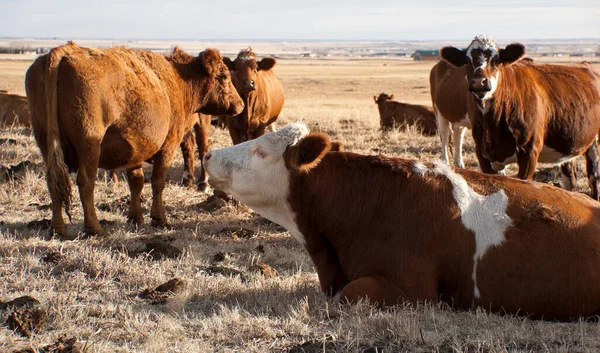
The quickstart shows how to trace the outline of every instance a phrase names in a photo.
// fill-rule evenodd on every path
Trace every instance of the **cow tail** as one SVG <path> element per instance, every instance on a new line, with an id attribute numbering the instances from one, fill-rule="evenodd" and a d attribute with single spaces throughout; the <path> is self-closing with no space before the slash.
<path id="1" fill-rule="evenodd" d="M 71 217 L 70 210 L 71 206 L 72 188 L 68 168 L 65 163 L 64 158 L 64 153 L 61 143 L 61 137 L 58 119 L 57 94 L 58 74 L 58 67 L 65 52 L 59 49 L 51 51 L 48 55 L 47 68 L 44 79 L 45 83 L 47 131 L 47 139 L 46 172 L 48 189 L 51 195 L 52 201 L 64 206 L 65 211 L 71 222 Z"/>

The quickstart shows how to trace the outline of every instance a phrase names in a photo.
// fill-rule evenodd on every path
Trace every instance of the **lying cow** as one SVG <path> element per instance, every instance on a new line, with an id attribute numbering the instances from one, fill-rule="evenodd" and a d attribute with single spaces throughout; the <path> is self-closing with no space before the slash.
<path id="1" fill-rule="evenodd" d="M 233 84 L 244 101 L 245 107 L 241 114 L 227 119 L 227 124 L 233 144 L 237 144 L 260 136 L 265 133 L 266 128 L 277 120 L 284 103 L 284 92 L 280 81 L 272 69 L 276 63 L 276 59 L 268 57 L 258 61 L 256 55 L 250 48 L 240 51 L 236 59 L 232 61 L 225 56 L 224 61 L 231 71 Z"/>
<path id="2" fill-rule="evenodd" d="M 321 134 L 309 134 L 305 124 L 289 124 L 278 131 L 239 145 L 210 151 L 203 158 L 211 186 L 226 191 L 265 217 L 285 227 L 306 248 L 317 270 L 322 290 L 337 299 L 355 301 L 366 298 L 383 305 L 410 302 L 441 300 L 463 309 L 478 306 L 497 312 L 528 314 L 539 318 L 568 320 L 577 316 L 600 315 L 600 204 L 586 196 L 544 184 L 465 170 L 452 171 L 443 161 L 433 164 L 381 156 L 367 156 L 345 152 L 330 152 L 330 138 Z"/>
<path id="3" fill-rule="evenodd" d="M 442 58 L 457 67 L 465 66 L 468 88 L 471 93 L 468 110 L 472 126 L 478 160 L 483 172 L 496 173 L 510 163 L 517 162 L 519 167 L 518 178 L 532 180 L 538 162 L 562 164 L 561 169 L 566 178 L 564 182 L 567 189 L 572 189 L 574 177 L 573 165 L 567 162 L 580 155 L 585 154 L 587 165 L 587 171 L 592 197 L 598 200 L 600 176 L 597 141 L 600 128 L 600 76 L 586 64 L 574 65 L 539 64 L 522 60 L 526 48 L 520 43 L 511 44 L 502 50 L 491 38 L 481 35 L 476 37 L 464 51 L 450 46 L 441 50 Z"/>
<path id="4" fill-rule="evenodd" d="M 15 125 L 19 125 L 28 127 L 31 126 L 30 116 L 26 97 L 14 94 L 10 94 L 3 89 L 0 93 L 0 127 L 7 127 Z"/>
<path id="5" fill-rule="evenodd" d="M 166 225 L 167 220 L 162 200 L 166 171 L 184 135 L 195 124 L 194 113 L 199 112 L 214 115 L 232 115 L 240 113 L 244 106 L 231 81 L 230 74 L 218 50 L 208 49 L 193 58 L 177 48 L 170 57 L 144 50 L 131 50 L 124 48 L 98 49 L 82 48 L 71 42 L 36 59 L 26 73 L 26 86 L 34 135 L 47 167 L 47 181 L 52 202 L 52 215 L 51 228 L 61 237 L 66 237 L 67 233 L 61 210 L 63 206 L 69 216 L 71 197 L 70 171 L 77 171 L 77 182 L 84 213 L 84 231 L 88 234 L 103 234 L 94 205 L 94 188 L 98 167 L 111 170 L 125 167 L 131 194 L 131 201 L 128 216 L 129 221 L 138 226 L 143 220 L 140 196 L 144 183 L 142 163 L 150 159 L 153 163 L 152 179 L 153 199 L 151 210 L 152 224 L 158 226 Z"/>
<path id="6" fill-rule="evenodd" d="M 415 105 L 394 101 L 394 95 L 388 95 L 382 92 L 378 97 L 374 96 L 375 105 L 377 104 L 380 116 L 380 125 L 382 130 L 390 130 L 403 125 L 414 126 L 425 135 L 435 135 L 437 132 L 436 118 L 432 108 L 421 105 Z"/>

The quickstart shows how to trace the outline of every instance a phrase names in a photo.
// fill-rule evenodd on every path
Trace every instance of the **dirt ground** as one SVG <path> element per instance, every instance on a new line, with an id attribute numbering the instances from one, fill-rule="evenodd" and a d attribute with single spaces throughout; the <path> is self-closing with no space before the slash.
<path id="1" fill-rule="evenodd" d="M 164 197 L 172 229 L 156 230 L 148 224 L 151 195 L 149 183 L 143 190 L 146 224 L 135 230 L 125 222 L 129 192 L 123 174 L 116 186 L 100 172 L 94 197 L 101 218 L 106 221 L 107 236 L 66 242 L 46 238 L 50 210 L 41 157 L 29 130 L 14 128 L 0 133 L 0 164 L 11 167 L 0 182 L 0 301 L 5 302 L 27 294 L 37 299 L 46 313 L 43 325 L 27 338 L 3 324 L 9 313 L 0 309 L 0 352 L 62 344 L 61 337 L 74 337 L 82 348 L 90 352 L 473 352 L 557 351 L 582 352 L 600 350 L 600 326 L 597 322 L 556 323 L 490 314 L 480 310 L 458 312 L 443 305 L 409 306 L 378 310 L 365 303 L 343 307 L 327 299 L 319 290 L 317 275 L 307 253 L 284 229 L 263 219 L 243 205 L 229 205 L 213 212 L 205 212 L 197 206 L 210 195 L 180 186 L 182 162 L 180 153 L 170 169 Z M 430 161 L 441 157 L 439 136 L 425 137 L 412 129 L 383 133 L 379 131 L 379 115 L 372 96 L 392 92 L 399 101 L 430 105 L 428 75 L 434 63 L 399 60 L 305 60 L 280 60 L 275 69 L 283 83 L 287 99 L 278 125 L 303 119 L 312 130 L 325 132 L 345 144 L 347 150 L 367 154 L 378 154 Z M 0 88 L 24 95 L 23 79 L 30 60 L 0 60 Z M 70 232 L 81 232 L 83 217 L 80 203 L 75 196 Z M 211 138 L 214 148 L 232 144 L 226 131 L 213 128 Z M 465 161 L 468 168 L 477 168 L 471 137 L 465 139 Z M 578 188 L 587 193 L 583 161 L 578 160 Z M 551 168 L 544 173 L 547 182 L 559 180 Z"/>

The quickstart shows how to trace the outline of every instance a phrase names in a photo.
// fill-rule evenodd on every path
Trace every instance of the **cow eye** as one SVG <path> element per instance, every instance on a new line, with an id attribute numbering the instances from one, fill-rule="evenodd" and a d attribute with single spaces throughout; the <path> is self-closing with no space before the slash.
<path id="1" fill-rule="evenodd" d="M 261 158 L 263 158 L 263 159 L 267 157 L 267 153 L 266 152 L 263 148 L 259 147 L 257 147 L 255 151 L 256 155 L 257 155 Z"/>

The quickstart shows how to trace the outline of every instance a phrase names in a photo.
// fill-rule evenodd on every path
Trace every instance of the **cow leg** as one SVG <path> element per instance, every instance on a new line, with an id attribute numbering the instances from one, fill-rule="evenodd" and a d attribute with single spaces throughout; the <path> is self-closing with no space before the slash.
<path id="1" fill-rule="evenodd" d="M 180 146 L 182 152 L 184 164 L 184 169 L 182 181 L 182 185 L 189 187 L 193 187 L 194 183 L 194 139 L 192 131 L 190 131 L 185 134 Z"/>
<path id="2" fill-rule="evenodd" d="M 574 163 L 571 161 L 563 163 L 560 167 L 561 173 L 562 174 L 561 179 L 561 183 L 563 188 L 567 190 L 572 191 L 574 187 L 576 184 L 576 179 L 574 169 Z"/>
<path id="3" fill-rule="evenodd" d="M 519 179 L 532 180 L 535 172 L 540 152 L 543 146 L 543 141 L 539 140 L 538 142 L 532 143 L 524 148 L 517 151 L 517 162 L 519 167 L 518 176 Z"/>
<path id="4" fill-rule="evenodd" d="M 240 131 L 236 129 L 231 127 L 231 125 L 229 125 L 229 132 L 232 139 L 233 144 L 236 145 L 242 142 L 243 142 L 242 137 L 242 135 Z"/>
<path id="5" fill-rule="evenodd" d="M 591 191 L 591 197 L 598 201 L 599 197 L 599 182 L 600 174 L 598 156 L 598 152 L 597 137 L 592 144 L 586 152 L 586 165 L 587 169 L 588 181 Z"/>
<path id="6" fill-rule="evenodd" d="M 128 215 L 128 221 L 136 226 L 140 226 L 143 222 L 143 217 L 141 203 L 141 195 L 144 184 L 144 177 L 143 170 L 141 165 L 135 167 L 127 169 L 127 179 L 130 190 L 130 196 L 131 198 Z"/>
<path id="7" fill-rule="evenodd" d="M 51 226 L 50 234 L 56 233 L 60 239 L 66 240 L 68 239 L 68 235 L 65 223 L 62 215 L 63 209 L 63 205 L 59 202 L 55 202 L 53 199 L 51 203 L 52 207 L 52 211 Z M 50 193 L 51 197 L 52 199 L 52 193 Z"/>
<path id="8" fill-rule="evenodd" d="M 116 170 L 110 170 L 109 173 L 109 180 L 113 182 L 113 184 L 118 184 L 118 176 Z"/>
<path id="9" fill-rule="evenodd" d="M 167 169 L 173 158 L 177 146 L 166 146 L 153 157 L 153 167 L 151 179 L 153 197 L 151 209 L 152 226 L 167 226 L 167 219 L 162 199 L 162 195 L 165 185 Z"/>
<path id="10" fill-rule="evenodd" d="M 394 283 L 381 276 L 369 276 L 360 278 L 351 282 L 345 286 L 339 295 L 339 301 L 346 302 L 355 303 L 362 299 L 368 298 L 371 303 L 376 303 L 380 306 L 388 305 L 392 305 L 406 301 L 412 302 L 423 301 L 430 301 L 435 302 L 437 299 L 437 289 L 433 286 L 421 286 L 413 288 L 413 292 L 409 293 L 402 290 Z"/>
<path id="11" fill-rule="evenodd" d="M 437 120 L 439 135 L 440 135 L 441 143 L 442 161 L 449 165 L 448 150 L 448 145 L 450 134 L 450 123 L 440 114 L 436 111 L 436 116 Z"/>
<path id="12" fill-rule="evenodd" d="M 453 154 L 454 159 L 454 163 L 456 167 L 461 168 L 466 168 L 463 161 L 462 150 L 462 146 L 464 134 L 466 128 L 462 126 L 455 125 L 453 128 L 454 156 Z"/>
<path id="13" fill-rule="evenodd" d="M 255 139 L 261 136 L 265 133 L 267 126 L 263 125 L 259 125 L 257 129 L 252 132 L 249 139 Z"/>
<path id="14" fill-rule="evenodd" d="M 339 294 L 342 290 L 349 282 L 343 273 L 339 260 L 335 251 L 324 236 L 311 241 L 311 244 L 306 246 L 308 252 L 313 262 L 317 272 L 322 291 L 327 295 L 330 296 Z"/>
<path id="15" fill-rule="evenodd" d="M 210 147 L 210 142 L 209 138 L 210 132 L 210 123 L 211 121 L 210 116 L 205 116 L 201 115 L 199 123 L 195 124 L 194 127 L 196 140 L 199 156 L 201 162 L 203 160 L 203 156 L 207 153 Z M 200 173 L 198 183 L 198 191 L 204 192 L 208 187 L 208 183 L 205 171 L 202 164 L 200 166 Z"/>
<path id="16" fill-rule="evenodd" d="M 98 143 L 97 145 L 89 144 L 86 149 L 88 153 L 80 158 L 77 179 L 78 186 L 84 214 L 84 232 L 88 235 L 103 235 L 104 231 L 100 225 L 96 212 L 94 201 L 94 196 L 95 182 L 97 177 L 100 152 L 100 144 Z"/>
<path id="17" fill-rule="evenodd" d="M 269 132 L 275 132 L 277 131 L 276 127 L 276 123 L 274 122 L 268 125 Z"/>

